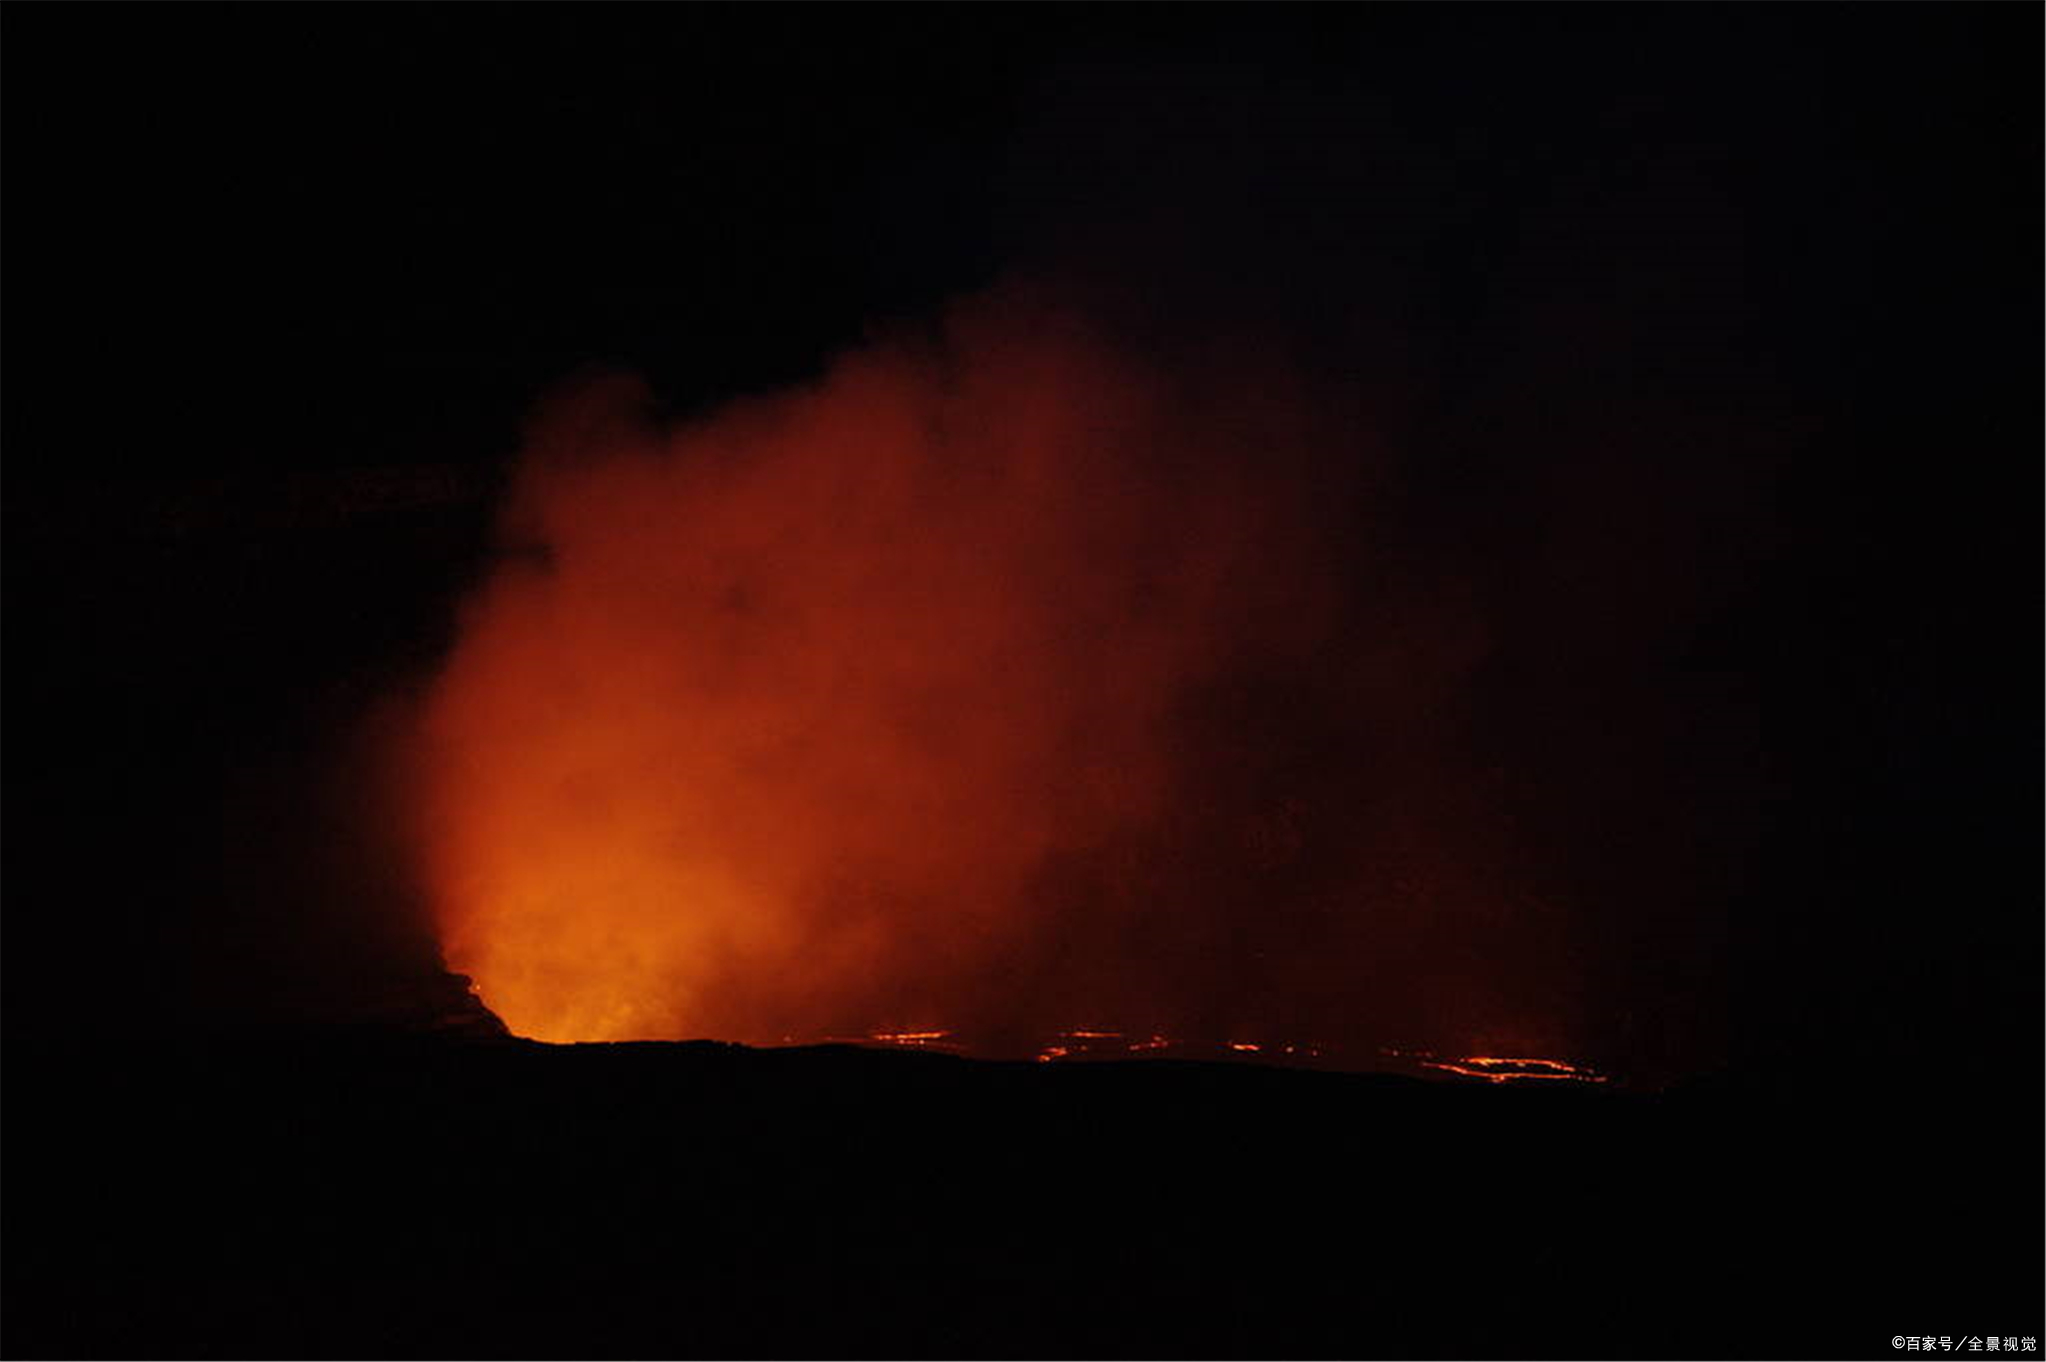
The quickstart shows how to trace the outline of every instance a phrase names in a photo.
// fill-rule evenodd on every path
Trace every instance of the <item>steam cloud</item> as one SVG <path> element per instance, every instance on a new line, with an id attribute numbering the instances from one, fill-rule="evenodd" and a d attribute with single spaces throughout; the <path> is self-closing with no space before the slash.
<path id="1" fill-rule="evenodd" d="M 1292 1039 L 1558 1040 L 1556 924 L 1514 893 L 1474 760 L 1459 749 L 1450 697 L 1486 648 L 1471 602 L 1371 511 L 1382 464 L 1355 404 L 1237 346 L 1136 347 L 1051 290 L 1016 285 L 953 308 L 930 330 L 883 338 L 839 359 L 814 385 L 666 425 L 633 379 L 601 377 L 556 396 L 537 420 L 504 520 L 505 554 L 464 614 L 452 656 L 424 706 L 415 751 L 415 828 L 447 958 L 517 1033 L 554 1040 L 712 1036 L 753 1042 L 904 1026 L 945 1026 L 996 1050 L 1031 1032 L 1083 1024 Z M 1508 977 L 1545 980 L 1539 1007 L 1504 987 Z"/>

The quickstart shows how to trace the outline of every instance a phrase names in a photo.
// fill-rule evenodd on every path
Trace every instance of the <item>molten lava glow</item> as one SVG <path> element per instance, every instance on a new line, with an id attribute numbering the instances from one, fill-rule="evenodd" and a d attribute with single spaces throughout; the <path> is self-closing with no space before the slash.
<path id="1" fill-rule="evenodd" d="M 1126 1032 L 1091 1029 L 1065 1029 L 1052 1033 L 1051 1040 L 1037 1045 L 1031 1053 L 1038 1063 L 1107 1061 L 1171 1050 L 1176 1058 L 1200 1061 L 1225 1061 L 1236 1055 L 1261 1055 L 1260 1063 L 1284 1065 L 1323 1060 L 1311 1067 L 1333 1066 L 1350 1071 L 1384 1067 L 1370 1064 L 1359 1054 L 1325 1050 L 1322 1045 L 1234 1042 L 1193 1043 L 1157 1032 L 1135 1040 Z M 1415 1067 L 1495 1084 L 1540 1081 L 1604 1084 L 1613 1081 L 1611 1075 L 1569 1061 L 1536 1057 L 1471 1056 L 1452 1060 L 1441 1059 L 1431 1050 L 1379 1047 L 1375 1054 L 1402 1062 L 1395 1070 L 1408 1073 Z M 884 1047 L 971 1053 L 972 1049 L 949 1030 L 880 1031 L 863 1036 L 823 1036 L 823 1043 L 879 1045 Z M 796 1043 L 797 1037 L 783 1036 L 784 1043 Z"/>
<path id="2" fill-rule="evenodd" d="M 913 1032 L 876 1032 L 852 1042 L 859 1044 L 874 1044 L 892 1048 L 922 1050 L 939 1050 L 957 1053 L 965 1052 L 967 1047 L 954 1039 L 950 1031 L 917 1031 Z"/>
<path id="3" fill-rule="evenodd" d="M 1423 1067 L 1496 1083 L 1532 1080 L 1553 1080 L 1601 1083 L 1609 1081 L 1607 1076 L 1588 1068 L 1550 1059 L 1477 1056 L 1455 1061 L 1425 1061 Z"/>
<path id="4" fill-rule="evenodd" d="M 1003 1021 L 1036 1005 L 1036 985 L 1011 964 L 1065 934 L 1070 902 L 1036 890 L 1047 868 L 1137 844 L 1164 804 L 1175 754 L 1168 732 L 1195 686 L 1245 654 L 1283 664 L 1287 648 L 1311 646 L 1326 619 L 1307 492 L 1272 473 L 1305 438 L 1283 382 L 1243 373 L 1225 403 L 1216 384 L 1159 379 L 1059 309 L 1009 298 L 955 312 L 942 340 L 879 344 L 845 359 L 808 390 L 744 403 L 676 428 L 656 424 L 634 384 L 602 381 L 562 398 L 536 425 L 503 522 L 507 553 L 467 609 L 447 666 L 423 704 L 413 788 L 421 857 L 447 960 L 517 1034 L 552 1041 L 847 1034 L 929 1045 L 943 1032 L 886 1032 L 891 1014 Z M 1097 913 L 1133 913 L 1158 897 L 1121 871 L 1098 875 Z M 1132 969 L 1121 985 L 1169 998 L 1175 981 Z"/>

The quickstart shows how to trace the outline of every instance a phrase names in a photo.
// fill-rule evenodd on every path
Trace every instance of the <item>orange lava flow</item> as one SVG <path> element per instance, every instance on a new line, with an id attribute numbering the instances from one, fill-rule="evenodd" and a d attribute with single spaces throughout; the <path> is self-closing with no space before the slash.
<path id="1" fill-rule="evenodd" d="M 1533 1080 L 1553 1080 L 1601 1083 L 1609 1081 L 1608 1076 L 1587 1068 L 1552 1059 L 1475 1056 L 1456 1061 L 1423 1061 L 1423 1067 L 1497 1083 Z"/>

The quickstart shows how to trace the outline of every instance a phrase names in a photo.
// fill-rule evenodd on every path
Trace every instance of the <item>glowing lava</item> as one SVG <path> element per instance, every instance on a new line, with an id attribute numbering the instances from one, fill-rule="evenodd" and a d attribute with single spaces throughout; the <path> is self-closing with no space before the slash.
<path id="1" fill-rule="evenodd" d="M 1604 1083 L 1610 1080 L 1608 1076 L 1586 1067 L 1546 1058 L 1513 1058 L 1477 1056 L 1454 1060 L 1423 1059 L 1422 1067 L 1495 1083 L 1546 1080 Z"/>
<path id="2" fill-rule="evenodd" d="M 1548 1082 L 1607 1084 L 1612 1076 L 1584 1064 L 1544 1057 L 1471 1056 L 1445 1059 L 1432 1050 L 1394 1047 L 1377 1048 L 1378 1062 L 1364 1062 L 1362 1056 L 1314 1043 L 1192 1042 L 1156 1031 L 1145 1034 L 1093 1028 L 1075 1028 L 1054 1032 L 1030 1053 L 1035 1062 L 1106 1061 L 1132 1057 L 1169 1055 L 1179 1059 L 1219 1062 L 1256 1057 L 1255 1063 L 1352 1071 L 1434 1072 L 1496 1084 Z M 960 1054 L 976 1053 L 975 1048 L 949 1029 L 879 1031 L 857 1036 L 822 1036 L 821 1043 L 865 1045 L 894 1049 L 937 1050 Z M 783 1036 L 783 1043 L 798 1044 L 796 1037 Z"/>
<path id="3" fill-rule="evenodd" d="M 893 1048 L 962 1052 L 966 1047 L 952 1039 L 952 1032 L 941 1030 L 926 1031 L 876 1032 L 853 1042 L 876 1044 Z"/>

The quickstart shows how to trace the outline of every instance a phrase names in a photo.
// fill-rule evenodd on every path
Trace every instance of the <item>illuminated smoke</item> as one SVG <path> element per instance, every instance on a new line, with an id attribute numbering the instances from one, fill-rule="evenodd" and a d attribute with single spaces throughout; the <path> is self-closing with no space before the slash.
<path id="1" fill-rule="evenodd" d="M 1357 542 L 1357 499 L 1370 496 L 1371 440 L 1352 413 L 1253 353 L 1141 352 L 1033 291 L 1012 288 L 951 311 L 933 331 L 879 340 L 839 360 L 813 385 L 669 425 L 631 379 L 595 379 L 555 398 L 536 422 L 504 520 L 505 553 L 463 615 L 454 652 L 424 707 L 415 761 L 415 826 L 447 960 L 518 1033 L 552 1041 L 707 1036 L 743 1040 L 942 1028 L 984 1046 L 1098 1017 L 1134 1032 L 1249 1026 L 1252 1041 L 1286 1030 L 1490 1021 L 1472 1001 L 1487 970 L 1467 935 L 1509 940 L 1490 849 L 1471 833 L 1434 704 L 1482 645 L 1450 581 L 1375 602 L 1358 584 L 1409 554 Z"/>

